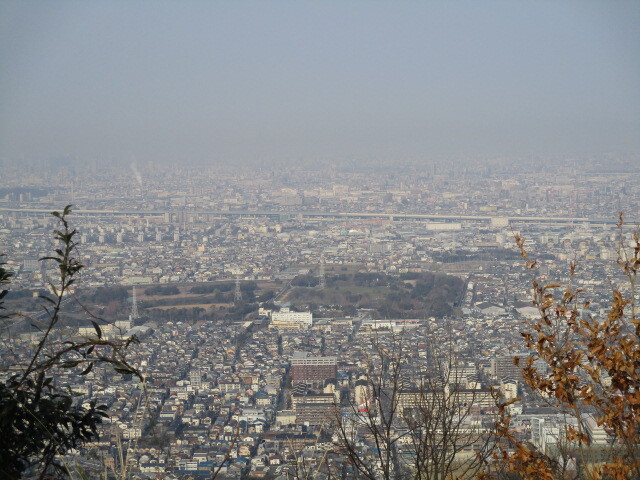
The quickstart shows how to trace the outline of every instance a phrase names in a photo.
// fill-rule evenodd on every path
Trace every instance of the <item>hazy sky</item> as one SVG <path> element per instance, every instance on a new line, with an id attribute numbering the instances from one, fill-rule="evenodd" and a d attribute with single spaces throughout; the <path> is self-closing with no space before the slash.
<path id="1" fill-rule="evenodd" d="M 126 158 L 181 162 L 185 160 L 227 162 L 285 160 L 397 159 L 422 160 L 469 157 L 543 155 L 588 155 L 606 152 L 640 153 L 640 1 L 355 1 L 293 1 L 11 1 L 0 2 L 0 158 L 23 159 L 65 156 L 102 159 Z"/>

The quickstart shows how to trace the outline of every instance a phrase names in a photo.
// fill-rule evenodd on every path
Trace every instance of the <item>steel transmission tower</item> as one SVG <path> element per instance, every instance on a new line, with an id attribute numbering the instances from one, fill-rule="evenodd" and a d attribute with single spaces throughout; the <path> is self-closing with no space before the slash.
<path id="1" fill-rule="evenodd" d="M 132 302 L 130 318 L 133 321 L 139 319 L 139 314 L 137 301 L 136 290 L 135 286 L 133 286 L 132 291 Z"/>
<path id="2" fill-rule="evenodd" d="M 319 276 L 320 276 L 319 283 L 319 287 L 323 290 L 326 286 L 325 270 L 324 257 L 321 257 L 320 261 L 320 265 Z"/>
<path id="3" fill-rule="evenodd" d="M 236 303 L 241 301 L 242 299 L 242 292 L 240 286 L 240 274 L 236 274 L 234 300 Z"/>

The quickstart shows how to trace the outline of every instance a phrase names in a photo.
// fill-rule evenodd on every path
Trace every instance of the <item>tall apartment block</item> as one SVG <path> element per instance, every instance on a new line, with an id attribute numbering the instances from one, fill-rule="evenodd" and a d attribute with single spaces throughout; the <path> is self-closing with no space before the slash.
<path id="1" fill-rule="evenodd" d="M 314 357 L 308 352 L 294 352 L 291 361 L 291 368 L 292 384 L 306 384 L 313 388 L 323 388 L 326 380 L 334 380 L 337 375 L 337 358 L 333 356 L 327 357 Z"/>

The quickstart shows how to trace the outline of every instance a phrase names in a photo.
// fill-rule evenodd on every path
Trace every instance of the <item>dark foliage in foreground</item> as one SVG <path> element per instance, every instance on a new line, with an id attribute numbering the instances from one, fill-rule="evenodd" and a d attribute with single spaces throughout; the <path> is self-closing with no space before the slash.
<path id="1" fill-rule="evenodd" d="M 71 294 L 71 287 L 83 266 L 74 256 L 76 230 L 72 229 L 67 219 L 72 209 L 68 205 L 62 213 L 52 212 L 58 221 L 58 229 L 54 230 L 54 238 L 58 245 L 52 256 L 44 257 L 41 261 L 55 262 L 59 273 L 57 281 L 49 284 L 51 294 L 39 296 L 48 319 L 33 354 L 15 373 L 0 383 L 0 478 L 9 480 L 21 478 L 27 472 L 44 477 L 55 472 L 56 479 L 69 474 L 64 464 L 58 462 L 58 456 L 98 438 L 98 427 L 106 415 L 106 405 L 97 405 L 94 401 L 81 405 L 74 401 L 74 393 L 55 384 L 54 375 L 64 369 L 81 369 L 80 375 L 87 375 L 96 363 L 111 364 L 116 372 L 125 375 L 135 375 L 143 381 L 141 374 L 127 362 L 125 355 L 127 348 L 138 340 L 133 337 L 126 339 L 103 339 L 102 330 L 97 322 L 93 321 L 96 336 L 75 340 L 54 340 L 52 334 L 61 319 L 62 300 Z M 1 320 L 7 321 L 12 317 L 4 309 L 4 298 L 13 273 L 4 268 L 4 264 L 0 264 L 0 302 Z"/>

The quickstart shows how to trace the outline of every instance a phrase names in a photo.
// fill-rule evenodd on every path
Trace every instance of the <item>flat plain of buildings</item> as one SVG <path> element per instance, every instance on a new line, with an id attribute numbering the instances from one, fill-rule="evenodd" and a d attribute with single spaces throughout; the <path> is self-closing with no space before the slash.
<path id="1" fill-rule="evenodd" d="M 81 281 L 88 286 L 116 285 L 185 284 L 222 280 L 287 281 L 305 267 L 357 265 L 363 271 L 393 274 L 434 270 L 460 276 L 467 284 L 457 317 L 441 319 L 382 319 L 383 329 L 363 310 L 348 318 L 314 319 L 310 312 L 275 311 L 268 322 L 239 320 L 234 323 L 168 321 L 147 323 L 139 333 L 143 340 L 131 353 L 131 359 L 147 376 L 148 403 L 141 415 L 142 386 L 135 381 L 124 381 L 107 368 L 98 366 L 84 378 L 67 371 L 59 380 L 84 396 L 109 405 L 111 419 L 105 424 L 101 442 L 91 446 L 115 464 L 112 448 L 119 438 L 146 438 L 130 455 L 136 472 L 151 478 L 207 477 L 215 467 L 229 478 L 255 477 L 282 478 L 296 459 L 292 452 L 319 444 L 329 448 L 322 433 L 334 408 L 351 402 L 367 403 L 368 393 L 362 382 L 366 359 L 400 333 L 412 361 L 407 364 L 406 402 L 414 401 L 411 391 L 428 372 L 436 344 L 449 346 L 457 358 L 453 376 L 475 398 L 487 400 L 481 392 L 493 385 L 508 397 L 523 393 L 513 356 L 522 353 L 520 330 L 525 320 L 537 314 L 530 304 L 530 280 L 519 259 L 492 255 L 499 250 L 515 252 L 514 233 L 525 236 L 531 256 L 540 258 L 540 274 L 550 282 L 568 282 L 568 262 L 575 259 L 582 267 L 577 281 L 588 289 L 593 315 L 606 311 L 611 283 L 624 284 L 615 262 L 619 230 L 613 225 L 518 223 L 519 216 L 616 218 L 618 212 L 637 213 L 640 202 L 639 175 L 574 174 L 550 171 L 532 178 L 530 173 L 445 175 L 431 172 L 427 175 L 324 174 L 300 171 L 283 178 L 274 173 L 255 175 L 232 173 L 216 176 L 210 171 L 145 170 L 142 186 L 123 173 L 100 172 L 61 184 L 57 179 L 7 172 L 8 186 L 42 188 L 43 194 L 7 194 L 0 202 L 0 236 L 10 267 L 18 273 L 12 288 L 37 290 L 49 273 L 37 260 L 51 250 L 52 217 L 27 212 L 29 208 L 61 209 L 67 202 L 87 210 L 132 211 L 127 215 L 71 216 L 81 238 L 79 253 L 87 266 Z M 544 402 L 526 395 L 513 420 L 539 448 L 551 450 L 558 441 L 560 418 L 542 408 Z M 438 227 L 419 221 L 401 219 L 403 213 L 430 213 L 495 216 L 495 222 L 458 221 Z M 29 349 L 35 334 L 26 333 L 15 338 L 1 356 L 6 366 L 17 365 Z M 292 213 L 302 208 L 309 210 L 385 213 L 377 218 L 301 218 Z M 273 210 L 281 213 L 276 218 L 199 216 L 199 210 Z M 595 442 L 606 442 L 606 435 L 591 421 L 589 434 Z M 322 472 L 321 457 L 307 449 L 310 464 Z M 479 399 L 475 415 L 492 415 L 489 405 Z M 163 215 L 138 214 L 134 211 L 165 210 Z M 468 252 L 473 262 L 453 258 L 461 252 Z M 330 463 L 337 468 L 344 460 L 329 454 Z M 82 451 L 78 460 L 86 459 L 89 451 Z"/>

